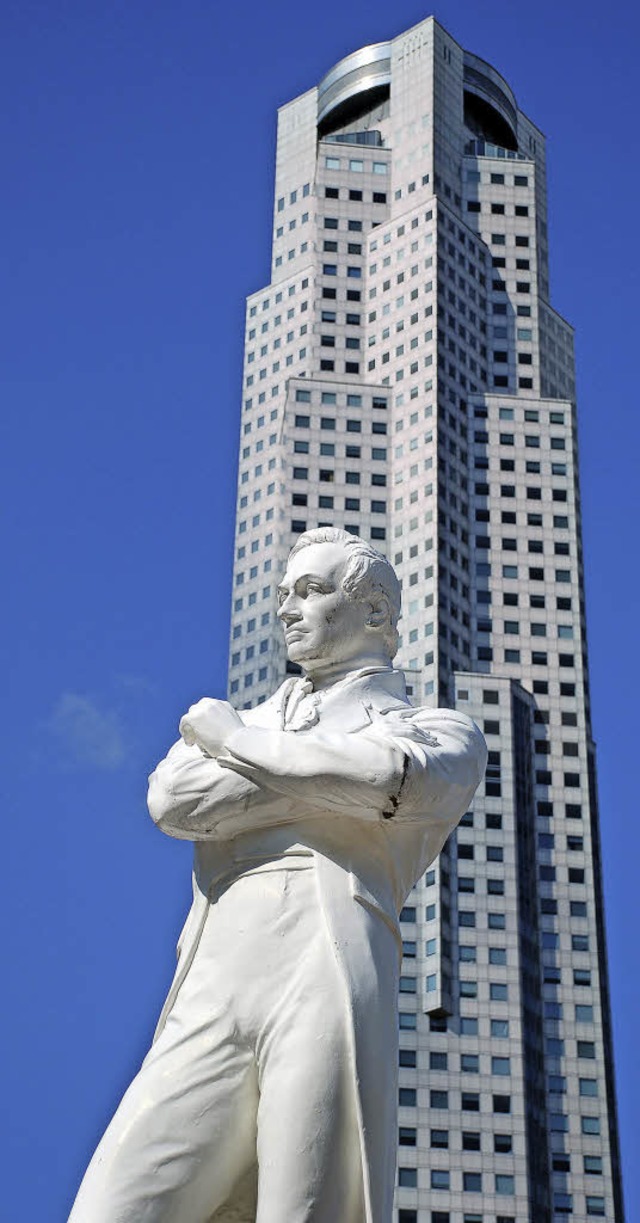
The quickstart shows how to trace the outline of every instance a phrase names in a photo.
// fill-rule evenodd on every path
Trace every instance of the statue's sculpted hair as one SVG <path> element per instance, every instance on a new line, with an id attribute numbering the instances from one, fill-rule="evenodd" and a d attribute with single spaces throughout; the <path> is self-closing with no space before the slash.
<path id="1" fill-rule="evenodd" d="M 289 560 L 305 547 L 324 543 L 341 544 L 347 553 L 347 563 L 342 584 L 343 591 L 352 599 L 377 604 L 382 593 L 388 609 L 388 616 L 380 631 L 391 661 L 399 648 L 397 626 L 401 609 L 401 591 L 398 579 L 393 568 L 387 559 L 369 543 L 360 537 L 335 527 L 321 527 L 302 533 L 289 553 Z"/>

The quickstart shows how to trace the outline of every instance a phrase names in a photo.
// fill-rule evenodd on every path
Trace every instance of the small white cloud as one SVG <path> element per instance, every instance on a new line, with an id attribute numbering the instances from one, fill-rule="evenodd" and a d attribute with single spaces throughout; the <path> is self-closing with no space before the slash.
<path id="1" fill-rule="evenodd" d="M 115 770 L 122 766 L 127 754 L 123 729 L 117 713 L 109 709 L 102 709 L 94 699 L 79 694 L 66 692 L 62 694 L 56 703 L 46 725 L 57 746 L 61 763 L 92 767 L 107 770 Z"/>
<path id="2" fill-rule="evenodd" d="M 115 675 L 114 680 L 115 686 L 135 694 L 140 693 L 146 695 L 156 695 L 158 691 L 158 685 L 145 676 L 132 673 L 122 673 Z"/>

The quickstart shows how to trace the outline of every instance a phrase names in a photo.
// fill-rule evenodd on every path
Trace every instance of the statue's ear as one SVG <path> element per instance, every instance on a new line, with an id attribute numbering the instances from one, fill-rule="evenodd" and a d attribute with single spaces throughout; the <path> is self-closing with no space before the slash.
<path id="1" fill-rule="evenodd" d="M 382 628 L 390 620 L 390 609 L 389 602 L 386 596 L 382 594 L 375 596 L 375 601 L 372 599 L 370 603 L 370 611 L 367 620 L 367 627 L 374 628 Z"/>

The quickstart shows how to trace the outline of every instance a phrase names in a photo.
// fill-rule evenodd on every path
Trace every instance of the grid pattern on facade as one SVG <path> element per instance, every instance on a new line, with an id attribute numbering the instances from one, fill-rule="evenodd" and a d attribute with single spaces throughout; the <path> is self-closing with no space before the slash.
<path id="1" fill-rule="evenodd" d="M 411 893 L 401 914 L 404 954 L 400 992 L 397 1223 L 581 1223 L 595 1217 L 622 1221 L 584 605 L 572 328 L 549 303 L 545 141 L 497 70 L 462 49 L 433 18 L 388 43 L 379 83 L 350 110 L 340 99 L 340 82 L 307 92 L 279 112 L 271 283 L 250 297 L 247 309 L 229 677 L 229 697 L 239 708 L 263 701 L 289 670 L 275 617 L 275 585 L 295 537 L 305 528 L 334 524 L 372 540 L 393 561 L 404 590 L 399 656 L 413 702 L 453 704 L 474 716 L 489 742 L 489 766 L 482 792 L 441 855 Z"/>

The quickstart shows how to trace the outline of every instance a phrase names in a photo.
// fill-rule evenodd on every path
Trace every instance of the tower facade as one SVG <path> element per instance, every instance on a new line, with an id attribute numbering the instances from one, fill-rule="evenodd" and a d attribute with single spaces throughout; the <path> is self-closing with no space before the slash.
<path id="1" fill-rule="evenodd" d="M 586 646 L 572 328 L 549 304 L 545 138 L 521 110 L 506 79 L 429 18 L 399 37 L 348 55 L 313 88 L 279 110 L 271 283 L 248 298 L 228 694 L 238 708 L 263 702 L 290 670 L 275 613 L 275 588 L 293 541 L 306 528 L 333 524 L 369 539 L 392 560 L 404 588 L 400 655 L 413 703 L 452 705 L 474 717 L 488 738 L 489 765 L 482 791 L 440 857 L 413 891 L 401 916 L 405 953 L 401 979 L 397 1223 L 557 1223 L 561 1218 L 623 1220 L 602 898 L 598 813 Z"/>

